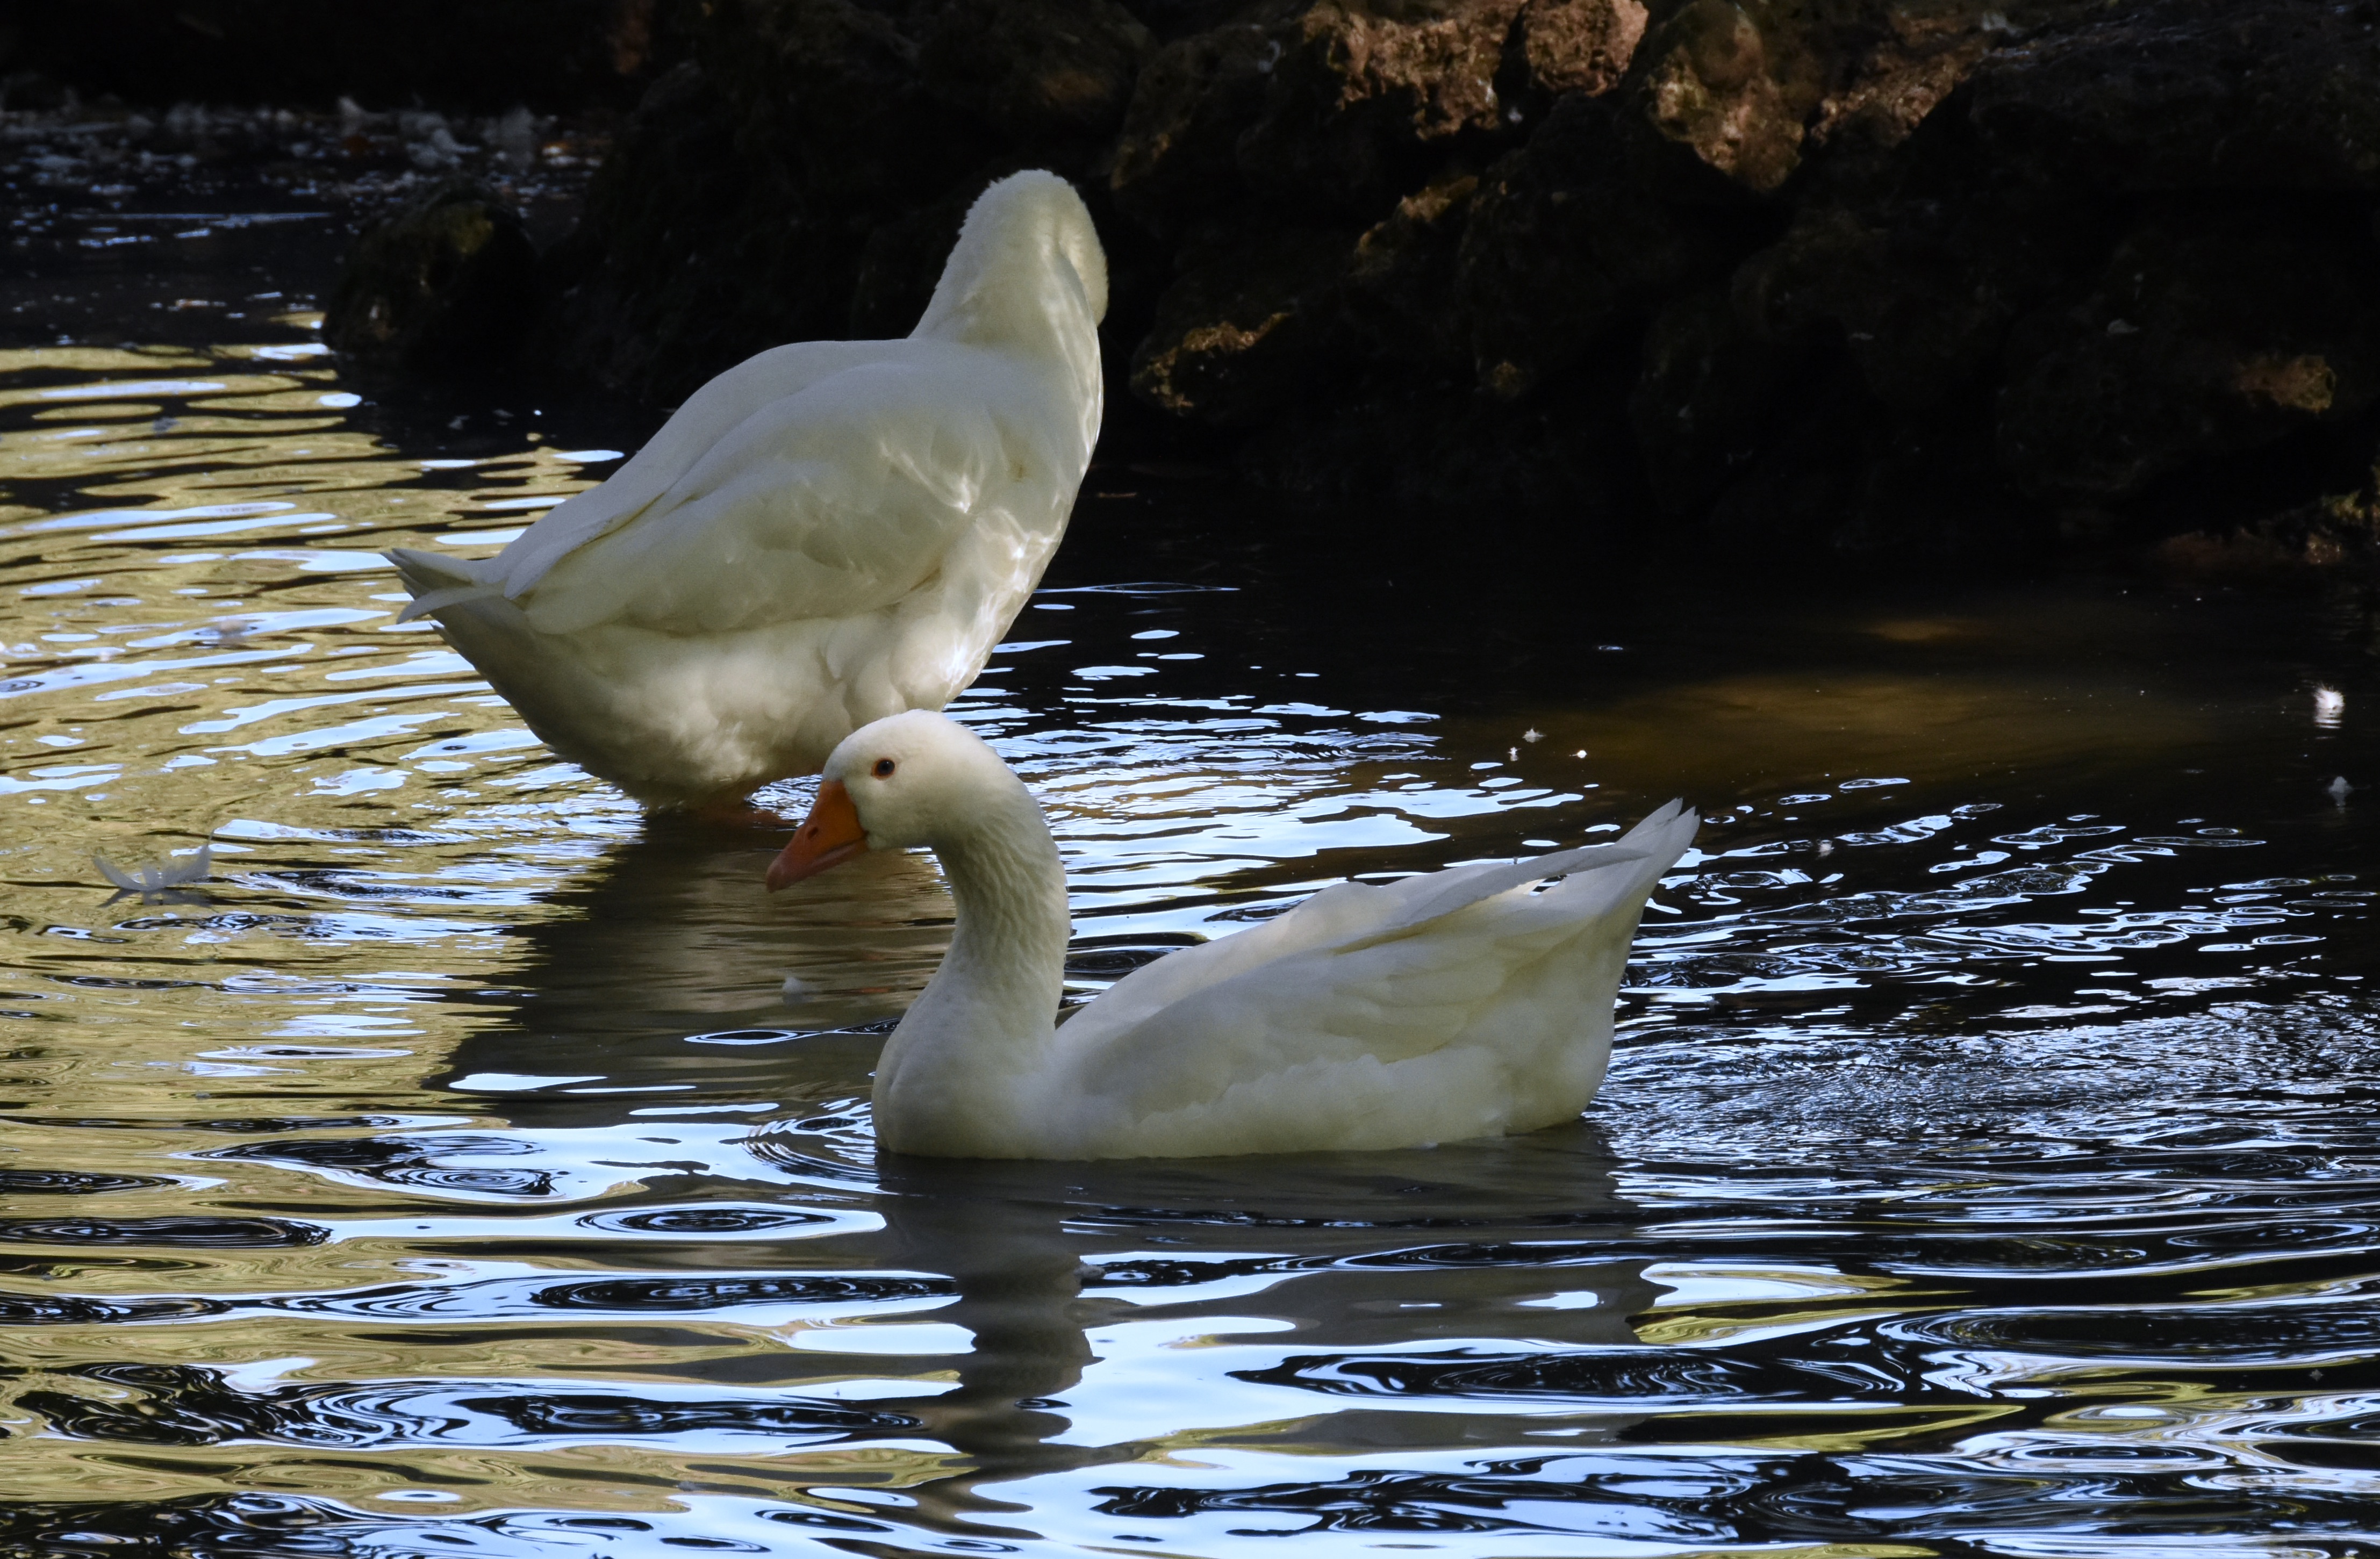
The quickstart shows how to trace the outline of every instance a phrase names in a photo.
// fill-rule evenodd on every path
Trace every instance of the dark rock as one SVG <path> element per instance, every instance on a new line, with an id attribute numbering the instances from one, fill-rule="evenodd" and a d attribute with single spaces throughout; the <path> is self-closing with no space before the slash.
<path id="1" fill-rule="evenodd" d="M 941 192 L 957 163 L 974 161 L 984 128 L 961 108 L 931 91 L 922 66 L 920 41 L 891 16 L 844 0 L 713 0 L 697 46 L 699 63 L 729 104 L 740 151 L 779 174 L 808 207 L 831 199 L 865 202 L 900 189 L 913 201 L 923 191 Z"/>
<path id="2" fill-rule="evenodd" d="M 1756 459 L 1797 397 L 1796 391 L 1810 370 L 1809 355 L 1746 327 L 1727 290 L 1714 289 L 1678 299 L 1653 319 L 1642 346 L 1642 376 L 1629 401 L 1630 418 L 1651 487 L 1663 505 L 1674 513 L 1696 512 L 1715 498 L 1731 477 Z"/>
<path id="3" fill-rule="evenodd" d="M 510 359 L 535 303 L 536 254 L 517 215 L 486 187 L 466 178 L 439 185 L 362 234 L 343 266 L 325 312 L 322 338 L 340 358 L 343 369 L 366 379 L 452 373 L 485 368 Z"/>
<path id="4" fill-rule="evenodd" d="M 1401 200 L 1390 215 L 1359 236 L 1348 264 L 1342 304 L 1350 328 L 1377 358 L 1432 367 L 1452 377 L 1468 377 L 1471 344 L 1461 315 L 1445 306 L 1454 288 L 1462 241 L 1480 179 L 1458 167 Z"/>
<path id="5" fill-rule="evenodd" d="M 2001 256 L 1980 257 L 1956 235 L 1921 233 L 1907 222 L 1879 224 L 1854 211 L 1835 208 L 1806 211 L 1777 243 L 1748 260 L 1734 278 L 1733 292 L 1745 320 L 1764 338 L 1779 342 L 1822 332 L 1841 344 L 1870 392 L 1883 401 L 1914 406 L 1936 403 L 1990 365 L 2014 312 L 2038 296 L 2039 286 L 2009 285 Z"/>
<path id="6" fill-rule="evenodd" d="M 2134 496 L 2161 476 L 2309 432 L 2358 427 L 2380 395 L 2380 300 L 2372 283 L 2380 257 L 2365 234 L 2335 232 L 2272 211 L 2247 211 L 2211 219 L 2154 223 L 2119 246 L 2091 295 L 2071 308 L 2036 314 L 2017 330 L 1998 405 L 1998 441 L 2004 467 L 2023 489 L 2037 495 L 2104 502 Z"/>
<path id="7" fill-rule="evenodd" d="M 780 172 L 742 150 L 732 106 L 698 65 L 687 61 L 653 86 L 592 182 L 581 224 L 550 258 L 533 352 L 552 371 L 584 375 L 660 404 L 672 404 L 721 369 L 775 341 L 838 332 L 849 296 L 810 287 L 784 294 L 777 278 L 808 272 L 822 250 Z"/>
<path id="8" fill-rule="evenodd" d="M 991 180 L 1025 166 L 1047 166 L 1082 180 L 1105 158 L 1152 37 L 1113 0 L 1050 0 L 866 6 L 844 0 L 711 0 L 695 28 L 695 57 L 650 91 L 589 191 L 587 217 L 550 266 L 538 350 L 545 360 L 666 404 L 751 353 L 783 341 L 906 333 L 923 308 L 965 209 Z M 1110 348 L 1116 363 L 1129 357 L 1129 339 Z M 1129 274 L 1113 290 L 1136 298 Z"/>
<path id="9" fill-rule="evenodd" d="M 1515 405 L 1460 385 L 1432 384 L 1400 378 L 1330 381 L 1325 393 L 1302 397 L 1246 435 L 1237 454 L 1240 469 L 1269 488 L 1313 497 L 1422 513 L 1464 515 L 1479 523 L 1474 541 L 1550 530 L 1565 550 L 1592 542 L 1599 567 L 1616 567 L 1645 536 L 1632 521 L 1648 511 L 1624 415 L 1625 386 L 1610 363 L 1570 378 Z"/>
<path id="10" fill-rule="evenodd" d="M 1192 222 L 1243 201 L 1237 162 L 1238 139 L 1263 111 L 1271 69 L 1282 50 L 1282 29 L 1252 20 L 1240 20 L 1169 43 L 1156 53 L 1139 78 L 1114 151 L 1111 184 L 1118 208 L 1148 229 L 1170 237 Z"/>
<path id="11" fill-rule="evenodd" d="M 1394 7 L 1321 0 L 1270 40 L 1281 51 L 1269 66 L 1263 112 L 1238 138 L 1237 159 L 1242 178 L 1260 195 L 1358 216 L 1370 216 L 1407 185 L 1420 155 L 1438 145 L 1494 136 L 1506 128 L 1505 111 L 1494 83 L 1521 0 L 1421 0 Z"/>
<path id="12" fill-rule="evenodd" d="M 712 0 L 689 25 L 697 60 L 653 87 L 595 185 L 581 231 L 549 260 L 540 338 L 553 358 L 664 401 L 774 341 L 908 329 L 972 196 L 999 173 L 1046 164 L 1084 187 L 1110 252 L 1111 437 L 1174 443 L 1299 492 L 1524 513 L 1584 531 L 1698 528 L 1716 554 L 1768 563 L 1929 559 L 2001 564 L 2252 522 L 2362 484 L 2380 425 L 2380 8 L 2312 0 Z"/>
<path id="13" fill-rule="evenodd" d="M 2184 189 L 2380 190 L 2380 37 L 2372 6 L 2228 0 L 2154 0 L 2113 8 L 1981 60 L 1963 95 L 1962 127 L 1975 139 L 1977 157 L 2010 174 L 2117 193 Z"/>
<path id="14" fill-rule="evenodd" d="M 1448 155 L 1483 157 L 1519 135 L 1530 103 L 1541 108 L 1561 93 L 1606 91 L 1618 83 L 1645 27 L 1646 10 L 1635 0 L 1416 0 L 1401 6 L 1327 0 L 1251 6 L 1231 24 L 1169 43 L 1144 71 L 1118 145 L 1112 181 L 1121 208 L 1158 231 L 1176 233 L 1201 216 L 1254 201 L 1374 222 L 1403 194 L 1440 175 Z"/>
<path id="15" fill-rule="evenodd" d="M 1777 189 L 1798 166 L 1807 115 L 1821 93 L 1817 64 L 1791 30 L 1773 24 L 1765 30 L 1752 12 L 1727 0 L 1693 0 L 1670 18 L 1645 51 L 1651 60 L 1643 88 L 1648 117 L 1663 135 L 1689 148 L 1703 163 L 1756 192 Z"/>
<path id="16" fill-rule="evenodd" d="M 1612 99 L 1573 94 L 1562 98 L 1524 147 L 1494 163 L 1471 203 L 1453 285 L 1453 301 L 1466 324 L 1478 383 L 1499 395 L 1512 398 L 1576 363 L 1621 323 L 1645 311 L 1663 296 L 1707 284 L 1723 274 L 1746 240 L 1742 228 L 1761 219 L 1706 176 L 1668 177 L 1644 124 Z"/>
<path id="17" fill-rule="evenodd" d="M 967 210 L 979 190 L 964 187 L 914 211 L 881 224 L 868 234 L 858 255 L 853 279 L 847 326 L 839 332 L 855 339 L 891 338 L 906 334 L 921 315 L 954 243 Z"/>
<path id="18" fill-rule="evenodd" d="M 941 13 L 926 35 L 920 56 L 929 88 L 942 99 L 979 115 L 995 133 L 1025 149 L 1067 138 L 1106 139 L 1119 129 L 1141 69 L 1156 45 L 1148 29 L 1114 0 L 963 0 Z"/>
<path id="19" fill-rule="evenodd" d="M 2167 538 L 2151 549 L 2151 562 L 2163 572 L 2199 583 L 2290 583 L 2352 568 L 2380 581 L 2380 476 L 2369 476 L 2356 490 L 2336 494 L 2239 526 L 2191 531 Z"/>
<path id="20" fill-rule="evenodd" d="M 1167 412 L 1220 426 L 1245 426 L 1299 398 L 1318 381 L 1326 368 L 1340 284 L 1355 245 L 1351 234 L 1318 228 L 1287 228 L 1259 236 L 1243 236 L 1209 258 L 1194 259 L 1159 301 L 1153 325 L 1131 361 L 1133 393 Z"/>
<path id="21" fill-rule="evenodd" d="M 2361 131 L 2321 105 L 2353 66 L 2350 19 L 2308 5 L 2218 8 L 2165 3 L 2113 17 L 2048 5 L 1998 14 L 1946 8 L 1919 29 L 1904 15 L 1865 36 L 1840 18 L 1800 35 L 1831 83 L 1811 110 L 1796 156 L 1832 159 L 1774 181 L 1776 194 L 1804 191 L 1791 225 L 1738 267 L 1727 304 L 1674 305 L 1644 338 L 1645 377 L 1631 405 L 1651 481 L 1670 505 L 1706 506 L 1715 537 L 1749 554 L 2025 557 L 2050 543 L 2097 548 L 2216 514 L 2265 513 L 2354 467 L 2380 401 L 2370 380 L 2375 260 L 2362 206 L 2289 188 L 2341 188 L 2360 175 L 2338 146 Z M 1751 80 L 1735 97 L 1746 125 L 1761 105 L 1791 101 L 1800 71 L 1767 51 L 1765 78 L 1702 66 L 1705 85 Z M 1740 138 L 1687 136 L 1698 157 L 1741 178 Z M 1781 351 L 1796 366 L 1781 384 L 1762 366 Z M 2256 85 L 2267 74 L 2295 82 L 2286 92 Z"/>

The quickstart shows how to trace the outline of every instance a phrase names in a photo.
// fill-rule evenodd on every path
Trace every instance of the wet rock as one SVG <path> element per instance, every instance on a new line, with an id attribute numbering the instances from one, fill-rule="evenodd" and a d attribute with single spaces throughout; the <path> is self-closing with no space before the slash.
<path id="1" fill-rule="evenodd" d="M 468 178 L 440 184 L 362 234 L 346 260 L 324 313 L 323 337 L 346 370 L 366 378 L 452 374 L 503 363 L 512 356 L 535 302 L 536 254 L 517 215 L 489 187 Z"/>
<path id="2" fill-rule="evenodd" d="M 2380 574 L 2380 488 L 2369 479 L 2359 490 L 2333 495 L 2240 526 L 2194 530 L 2165 538 L 2150 549 L 2150 561 L 2158 571 L 2194 582 L 2230 585 L 2301 583 L 2352 569 L 2370 576 Z"/>
<path id="3" fill-rule="evenodd" d="M 2368 649 L 2380 654 L 2380 447 L 2364 450 L 2361 472 L 2334 473 L 2327 491 L 2304 502 L 2267 509 L 2241 522 L 2237 513 L 2165 538 L 2144 550 L 2153 569 L 2200 585 L 2299 586 L 2334 581 L 2343 575 L 2362 582 L 2361 610 Z"/>

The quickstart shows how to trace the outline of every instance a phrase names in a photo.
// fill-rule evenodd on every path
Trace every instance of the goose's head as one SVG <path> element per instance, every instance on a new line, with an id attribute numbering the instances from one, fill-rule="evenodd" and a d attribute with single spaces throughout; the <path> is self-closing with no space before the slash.
<path id="1" fill-rule="evenodd" d="M 962 338 L 1014 331 L 1021 319 L 1053 308 L 1063 314 L 1084 313 L 1093 324 L 1104 317 L 1108 300 L 1108 266 L 1089 211 L 1068 181 L 1048 171 L 1027 170 L 993 182 L 974 202 L 915 334 Z"/>
<path id="2" fill-rule="evenodd" d="M 937 712 L 916 710 L 877 720 L 848 736 L 828 758 L 813 809 L 768 871 L 767 884 L 771 892 L 822 872 L 866 851 L 898 851 L 920 845 L 941 849 L 959 842 L 1012 795 L 1030 799 L 1020 782 L 988 745 L 967 730 Z"/>

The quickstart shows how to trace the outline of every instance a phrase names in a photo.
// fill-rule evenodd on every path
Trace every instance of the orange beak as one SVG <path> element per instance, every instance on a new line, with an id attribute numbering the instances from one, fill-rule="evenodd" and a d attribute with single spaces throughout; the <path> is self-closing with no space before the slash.
<path id="1" fill-rule="evenodd" d="M 772 861 L 766 876 L 767 888 L 771 892 L 815 876 L 867 850 L 866 833 L 848 793 L 842 782 L 830 780 L 821 784 L 810 813 L 783 851 Z"/>

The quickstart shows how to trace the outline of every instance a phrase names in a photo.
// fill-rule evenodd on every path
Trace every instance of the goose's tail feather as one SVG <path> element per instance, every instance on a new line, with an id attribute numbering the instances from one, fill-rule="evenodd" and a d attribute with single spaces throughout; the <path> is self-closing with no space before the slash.
<path id="1" fill-rule="evenodd" d="M 501 596 L 501 586 L 483 576 L 481 562 L 411 549 L 398 548 L 384 554 L 396 567 L 405 585 L 413 593 L 414 598 L 398 615 L 397 622 L 404 622 L 425 617 L 467 601 Z"/>

